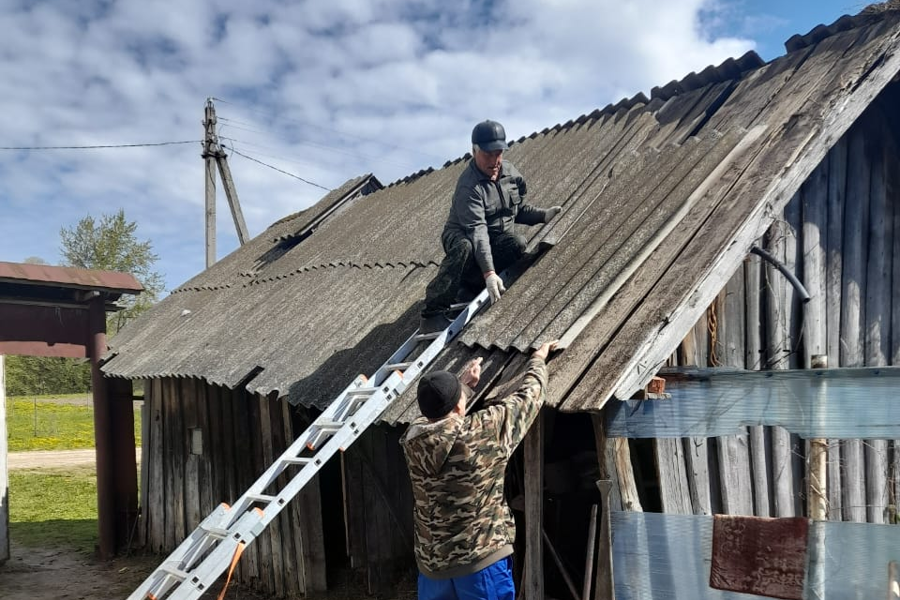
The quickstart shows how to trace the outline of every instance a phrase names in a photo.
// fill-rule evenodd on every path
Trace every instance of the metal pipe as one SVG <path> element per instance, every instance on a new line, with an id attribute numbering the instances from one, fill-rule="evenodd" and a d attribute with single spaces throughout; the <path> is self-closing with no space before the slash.
<path id="1" fill-rule="evenodd" d="M 758 247 L 755 246 L 750 248 L 750 252 L 761 257 L 776 267 L 787 279 L 799 294 L 801 302 L 805 304 L 810 301 L 811 297 L 806 289 L 796 276 L 792 272 L 788 270 L 786 266 L 769 253 Z"/>

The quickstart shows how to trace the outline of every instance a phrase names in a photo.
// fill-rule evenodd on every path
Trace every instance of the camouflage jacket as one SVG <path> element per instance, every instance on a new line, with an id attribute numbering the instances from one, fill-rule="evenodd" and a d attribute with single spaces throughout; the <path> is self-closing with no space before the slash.
<path id="1" fill-rule="evenodd" d="M 515 533 L 513 517 L 504 499 L 505 470 L 510 457 L 539 413 L 547 383 L 547 367 L 541 358 L 532 358 L 516 392 L 464 417 L 454 414 L 436 421 L 421 417 L 413 422 L 401 441 L 409 469 L 414 498 L 415 554 L 420 571 L 431 578 L 444 579 L 471 574 L 511 554 Z"/>

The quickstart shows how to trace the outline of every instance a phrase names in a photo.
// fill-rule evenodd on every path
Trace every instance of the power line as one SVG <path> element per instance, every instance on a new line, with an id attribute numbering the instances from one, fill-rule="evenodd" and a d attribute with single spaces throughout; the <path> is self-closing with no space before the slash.
<path id="1" fill-rule="evenodd" d="M 260 114 L 278 118 L 278 119 L 338 134 L 342 136 L 380 145 L 389 148 L 403 151 L 410 152 L 410 149 L 394 144 L 346 132 L 301 120 L 287 117 L 273 111 L 261 109 L 215 97 L 211 100 L 213 100 L 238 107 L 242 107 L 246 110 Z M 443 158 L 418 150 L 414 150 L 416 154 L 433 158 L 444 162 Z"/>
<path id="2" fill-rule="evenodd" d="M 298 176 L 294 174 L 264 162 L 238 151 L 231 145 L 230 149 L 232 153 L 239 155 L 247 159 L 291 177 L 313 186 L 320 188 L 327 191 L 331 191 L 331 189 Z"/>
<path id="3" fill-rule="evenodd" d="M 185 141 L 175 141 L 152 143 L 118 144 L 93 145 L 71 146 L 32 146 L 10 147 L 0 147 L 0 150 L 27 150 L 31 151 L 38 150 L 73 150 L 96 149 L 128 148 L 145 147 L 151 147 L 190 144 L 201 144 L 202 140 L 187 140 Z"/>

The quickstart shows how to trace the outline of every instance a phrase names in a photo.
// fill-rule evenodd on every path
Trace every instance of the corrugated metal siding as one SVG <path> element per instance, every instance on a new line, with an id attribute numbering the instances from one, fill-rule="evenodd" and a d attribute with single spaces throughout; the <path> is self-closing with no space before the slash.
<path id="1" fill-rule="evenodd" d="M 563 205 L 565 210 L 550 227 L 522 228 L 533 248 L 555 244 L 510 289 L 501 302 L 477 318 L 462 336 L 463 344 L 490 349 L 498 363 L 545 340 L 575 331 L 580 333 L 553 366 L 557 383 L 551 402 L 566 410 L 594 410 L 627 381 L 653 370 L 658 356 L 671 354 L 680 337 L 667 348 L 655 348 L 675 316 L 687 332 L 682 315 L 698 310 L 709 290 L 702 288 L 715 270 L 733 272 L 748 248 L 734 248 L 735 236 L 749 227 L 764 230 L 774 214 L 765 207 L 782 205 L 877 92 L 870 78 L 883 85 L 896 74 L 897 13 L 861 29 L 846 29 L 766 65 L 752 54 L 654 90 L 649 104 L 642 95 L 515 142 L 506 155 L 527 177 L 530 202 L 538 206 Z M 436 171 L 421 172 L 361 198 L 283 255 L 273 252 L 275 238 L 298 231 L 297 223 L 281 222 L 188 284 L 114 339 L 119 355 L 104 367 L 108 373 L 124 377 L 197 376 L 233 387 L 257 367 L 262 369 L 249 386 L 255 392 L 277 391 L 295 401 L 309 389 L 317 392 L 303 404 L 319 404 L 356 374 L 377 367 L 415 326 L 421 299 L 442 255 L 439 237 L 457 178 L 468 162 L 464 157 Z M 766 130 L 723 170 L 723 160 L 755 125 Z M 414 413 L 405 395 L 386 420 L 404 420 Z M 197 323 L 186 327 L 179 315 L 187 307 Z M 447 350 L 447 357 L 463 357 L 472 351 L 457 347 Z M 709 189 L 698 197 L 697 186 L 708 178 Z"/>

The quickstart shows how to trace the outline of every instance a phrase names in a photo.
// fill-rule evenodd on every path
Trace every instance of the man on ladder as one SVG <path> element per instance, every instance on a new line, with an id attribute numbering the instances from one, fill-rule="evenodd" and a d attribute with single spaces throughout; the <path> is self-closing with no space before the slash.
<path id="1" fill-rule="evenodd" d="M 420 333 L 444 330 L 452 320 L 447 314 L 461 286 L 473 296 L 487 286 L 492 304 L 506 291 L 501 277 L 497 274 L 524 257 L 525 240 L 513 232 L 513 223 L 532 225 L 549 222 L 561 211 L 560 205 L 544 209 L 526 204 L 526 181 L 512 163 L 503 161 L 503 152 L 508 149 L 505 131 L 501 123 L 487 120 L 476 125 L 471 136 L 473 157 L 459 177 L 441 239 L 445 254 L 436 277 L 428 286 L 419 329 Z"/>
<path id="2" fill-rule="evenodd" d="M 532 355 L 517 390 L 509 396 L 492 402 L 466 416 L 466 402 L 480 378 L 481 358 L 470 361 L 459 378 L 444 370 L 423 375 L 418 385 L 417 400 L 423 416 L 413 421 L 401 441 L 410 473 L 414 498 L 415 554 L 420 573 L 418 583 L 418 600 L 515 600 L 511 558 L 516 526 L 504 498 L 505 471 L 510 457 L 527 432 L 542 407 L 548 380 L 547 356 L 558 346 L 555 341 L 540 346 Z"/>

